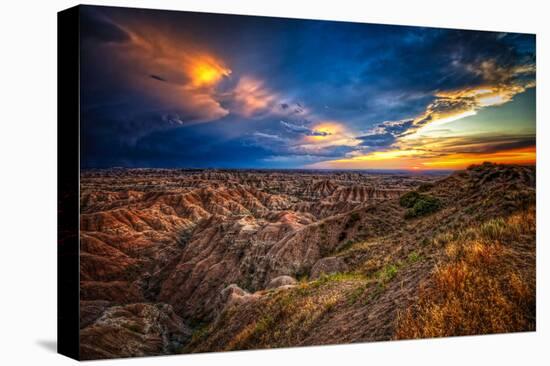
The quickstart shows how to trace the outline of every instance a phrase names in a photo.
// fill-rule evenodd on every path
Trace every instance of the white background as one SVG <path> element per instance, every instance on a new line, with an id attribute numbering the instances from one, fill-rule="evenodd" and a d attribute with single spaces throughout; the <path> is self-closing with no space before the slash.
<path id="1" fill-rule="evenodd" d="M 56 335 L 56 33 L 56 12 L 77 4 L 71 1 L 28 1 L 4 0 L 0 14 L 0 160 L 1 164 L 0 177 L 0 365 L 73 364 L 77 362 L 55 353 Z M 550 263 L 548 247 L 549 227 L 548 130 L 550 25 L 545 1 L 518 0 L 514 2 L 471 0 L 447 1 L 358 1 L 338 0 L 329 2 L 288 0 L 230 0 L 128 1 L 93 1 L 98 4 L 325 19 L 537 33 L 537 128 L 538 224 L 537 257 L 538 279 L 537 333 L 454 338 L 434 340 L 407 341 L 263 351 L 253 351 L 97 362 L 101 365 L 150 365 L 220 365 L 281 365 L 404 364 L 439 365 L 495 364 L 516 365 L 548 364 L 550 337 L 548 284 Z"/>

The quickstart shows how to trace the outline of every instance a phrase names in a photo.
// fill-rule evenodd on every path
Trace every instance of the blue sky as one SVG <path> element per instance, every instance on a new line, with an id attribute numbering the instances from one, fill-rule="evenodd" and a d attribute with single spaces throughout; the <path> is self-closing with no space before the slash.
<path id="1" fill-rule="evenodd" d="M 535 35 L 258 17 L 253 17 L 101 7 L 83 7 L 81 15 L 81 163 L 84 168 L 117 166 L 142 167 L 286 168 L 420 169 L 458 168 L 473 162 L 492 160 L 499 162 L 535 163 Z"/>

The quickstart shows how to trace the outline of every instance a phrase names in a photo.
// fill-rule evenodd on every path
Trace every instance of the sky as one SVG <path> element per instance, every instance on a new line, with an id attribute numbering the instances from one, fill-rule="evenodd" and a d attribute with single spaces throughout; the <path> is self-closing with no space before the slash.
<path id="1" fill-rule="evenodd" d="M 536 104 L 535 35 L 356 23 L 85 6 L 81 10 L 81 92 L 81 164 L 82 168 L 131 167 L 215 168 L 404 169 L 409 170 L 459 169 L 486 161 L 520 164 L 535 164 Z"/>

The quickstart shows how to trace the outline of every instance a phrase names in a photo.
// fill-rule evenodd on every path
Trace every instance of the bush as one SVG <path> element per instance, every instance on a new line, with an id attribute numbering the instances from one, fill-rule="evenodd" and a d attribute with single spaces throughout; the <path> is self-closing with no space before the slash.
<path id="1" fill-rule="evenodd" d="M 406 218 L 411 218 L 423 216 L 430 214 L 437 211 L 441 206 L 439 199 L 431 196 L 421 195 L 414 203 L 412 207 L 408 209 L 405 215 Z"/>
<path id="2" fill-rule="evenodd" d="M 377 273 L 377 275 L 378 279 L 383 283 L 389 282 L 390 281 L 397 275 L 398 271 L 398 265 L 394 264 L 389 264 L 385 266 Z"/>
<path id="3" fill-rule="evenodd" d="M 416 202 L 421 196 L 420 194 L 415 191 L 411 191 L 411 192 L 406 193 L 400 197 L 400 201 L 399 202 L 402 207 L 408 208 L 412 208 Z"/>
<path id="4" fill-rule="evenodd" d="M 411 263 L 412 264 L 417 262 L 422 259 L 421 255 L 418 252 L 414 251 L 410 253 L 407 258 L 409 263 Z"/>

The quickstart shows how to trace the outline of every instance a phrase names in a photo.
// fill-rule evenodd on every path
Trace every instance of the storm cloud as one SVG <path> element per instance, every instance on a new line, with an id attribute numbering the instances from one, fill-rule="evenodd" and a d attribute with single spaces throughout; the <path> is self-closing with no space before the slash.
<path id="1" fill-rule="evenodd" d="M 535 36 L 521 34 L 258 17 L 84 6 L 82 11 L 81 116 L 83 167 L 100 167 L 116 165 L 149 166 L 301 167 L 308 163 L 412 147 L 422 152 L 423 129 L 446 124 L 509 103 L 536 85 Z M 472 130 L 471 144 L 463 143 L 460 151 L 486 152 L 534 145 L 534 140 L 510 131 L 500 131 L 500 142 L 477 138 Z M 439 141 L 438 146 L 452 150 L 458 148 Z"/>

